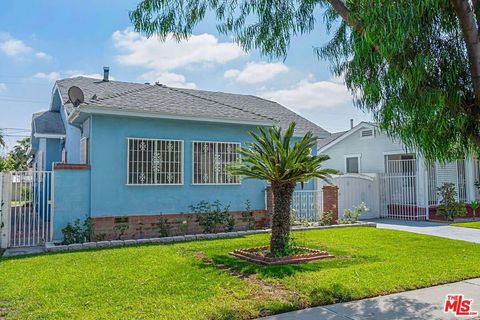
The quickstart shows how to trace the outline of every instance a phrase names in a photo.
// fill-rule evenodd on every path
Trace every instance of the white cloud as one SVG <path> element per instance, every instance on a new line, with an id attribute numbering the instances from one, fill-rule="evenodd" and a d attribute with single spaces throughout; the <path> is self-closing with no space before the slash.
<path id="1" fill-rule="evenodd" d="M 38 59 L 43 60 L 51 60 L 52 57 L 45 53 L 46 52 L 37 51 L 31 47 L 27 45 L 24 41 L 17 39 L 13 37 L 8 33 L 0 32 L 0 51 L 4 53 L 5 55 L 13 57 L 19 57 L 32 56 Z"/>
<path id="2" fill-rule="evenodd" d="M 224 75 L 225 78 L 231 78 L 240 83 L 254 84 L 264 82 L 272 79 L 281 73 L 287 72 L 289 69 L 285 64 L 281 63 L 251 62 L 246 65 L 243 70 L 234 69 L 230 69 L 225 72 Z"/>
<path id="3" fill-rule="evenodd" d="M 5 92 L 7 89 L 7 87 L 5 83 L 0 83 L 0 93 Z"/>
<path id="4" fill-rule="evenodd" d="M 40 73 L 36 73 L 33 77 L 37 79 L 43 79 L 51 81 L 54 81 L 60 79 L 61 76 L 59 72 L 52 72 L 48 73 L 38 72 Z"/>
<path id="5" fill-rule="evenodd" d="M 140 76 L 140 80 L 152 83 L 158 82 L 165 85 L 173 87 L 185 88 L 189 88 L 193 89 L 197 87 L 194 82 L 187 82 L 185 76 L 176 73 L 159 71 L 150 71 Z"/>
<path id="6" fill-rule="evenodd" d="M 43 52 L 38 52 L 34 55 L 39 59 L 43 60 L 47 60 L 47 61 L 52 59 L 53 58 L 49 55 Z"/>
<path id="7" fill-rule="evenodd" d="M 299 82 L 291 88 L 278 90 L 273 90 L 260 93 L 261 96 L 275 101 L 297 111 L 319 108 L 327 108 L 343 106 L 351 103 L 352 97 L 344 84 L 336 80 L 322 81 L 316 81 L 312 74 L 309 77 Z"/>
<path id="8" fill-rule="evenodd" d="M 36 79 L 42 79 L 50 81 L 55 81 L 62 78 L 70 78 L 82 76 L 85 77 L 97 79 L 103 79 L 103 74 L 97 73 L 86 73 L 80 70 L 66 70 L 68 71 L 59 72 L 55 71 L 47 73 L 43 72 L 36 73 L 32 77 Z M 111 80 L 115 80 L 115 78 L 111 76 L 108 78 Z"/>
<path id="9" fill-rule="evenodd" d="M 197 64 L 223 64 L 241 57 L 247 54 L 237 44 L 228 42 L 220 42 L 215 36 L 208 34 L 193 35 L 187 40 L 179 42 L 171 37 L 169 37 L 163 42 L 154 37 L 147 38 L 134 31 L 130 27 L 122 31 L 115 31 L 112 36 L 115 47 L 123 51 L 117 58 L 120 64 L 134 66 L 138 66 L 158 71 L 171 71 L 171 70 Z"/>
<path id="10" fill-rule="evenodd" d="M 15 39 L 8 39 L 0 43 L 0 50 L 4 53 L 9 56 L 15 56 L 19 55 L 28 54 L 32 52 L 33 50 L 32 48 L 26 45 L 23 41 Z"/>

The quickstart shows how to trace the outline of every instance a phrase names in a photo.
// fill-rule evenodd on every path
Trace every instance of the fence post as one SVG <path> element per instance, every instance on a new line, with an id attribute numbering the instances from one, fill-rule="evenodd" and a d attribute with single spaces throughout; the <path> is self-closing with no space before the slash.
<path id="1" fill-rule="evenodd" d="M 332 220 L 335 224 L 338 219 L 339 219 L 338 206 L 338 187 L 334 185 L 326 185 L 322 187 L 323 197 L 323 211 L 324 213 L 330 211 L 332 214 Z"/>
<path id="2" fill-rule="evenodd" d="M 9 245 L 10 230 L 11 224 L 10 225 L 11 207 L 11 173 L 7 172 L 3 173 L 0 173 L 0 248 L 7 248 Z"/>
<path id="3" fill-rule="evenodd" d="M 429 207 L 430 209 L 429 200 L 429 179 L 428 170 L 425 170 L 425 172 L 424 177 L 425 175 L 425 180 L 424 184 L 426 192 L 425 193 L 425 202 L 426 214 L 425 216 L 426 220 L 429 220 L 429 211 L 430 213 Z"/>

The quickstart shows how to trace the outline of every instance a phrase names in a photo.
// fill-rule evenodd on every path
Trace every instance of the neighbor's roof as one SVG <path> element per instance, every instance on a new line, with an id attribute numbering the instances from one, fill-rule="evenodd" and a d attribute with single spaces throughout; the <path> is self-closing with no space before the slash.
<path id="1" fill-rule="evenodd" d="M 348 131 L 342 131 L 340 132 L 332 133 L 330 136 L 324 139 L 322 139 L 318 140 L 317 147 L 319 149 L 334 141 L 339 138 Z"/>
<path id="2" fill-rule="evenodd" d="M 32 130 L 34 134 L 38 134 L 61 135 L 65 135 L 65 129 L 59 112 L 45 111 L 42 112 L 34 113 L 32 117 Z"/>
<path id="3" fill-rule="evenodd" d="M 319 151 L 322 152 L 339 143 L 344 139 L 351 135 L 360 129 L 367 127 L 374 128 L 378 128 L 378 126 L 374 123 L 370 122 L 362 121 L 348 131 L 336 132 L 338 133 L 332 133 L 330 137 L 318 141 L 317 146 Z"/>
<path id="4" fill-rule="evenodd" d="M 72 86 L 77 86 L 84 92 L 85 102 L 78 107 L 80 111 L 85 106 L 98 106 L 119 111 L 136 111 L 158 113 L 166 115 L 245 121 L 260 122 L 269 122 L 281 127 L 286 127 L 292 122 L 296 122 L 297 126 L 296 133 L 301 135 L 311 130 L 317 137 L 324 137 L 330 135 L 327 131 L 302 117 L 278 103 L 250 95 L 246 95 L 169 87 L 157 84 L 154 85 L 116 81 L 104 81 L 97 79 L 81 77 L 60 80 L 56 83 L 66 107 L 68 115 L 75 110 L 73 105 L 68 102 L 68 89 Z"/>

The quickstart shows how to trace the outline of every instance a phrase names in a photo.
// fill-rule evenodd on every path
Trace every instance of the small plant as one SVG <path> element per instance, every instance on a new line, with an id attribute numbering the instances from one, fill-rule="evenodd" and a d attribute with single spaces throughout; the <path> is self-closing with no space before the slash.
<path id="1" fill-rule="evenodd" d="M 120 224 L 115 224 L 114 228 L 113 228 L 116 235 L 117 240 L 121 240 L 122 236 L 124 236 L 128 230 L 129 228 L 129 224 L 125 223 L 118 223 Z"/>
<path id="2" fill-rule="evenodd" d="M 336 221 L 340 224 L 349 224 L 358 222 L 359 218 L 365 213 L 369 211 L 369 209 L 364 202 L 361 202 L 360 204 L 356 206 L 351 209 L 345 209 L 344 212 L 343 218 Z"/>
<path id="3" fill-rule="evenodd" d="M 253 211 L 251 209 L 251 205 L 249 200 L 246 200 L 245 205 L 245 210 L 246 211 L 242 212 L 242 219 L 247 222 L 247 227 L 246 225 L 247 230 L 255 230 L 256 228 L 256 222 L 255 220 Z"/>
<path id="4" fill-rule="evenodd" d="M 220 201 L 217 200 L 212 204 L 206 201 L 202 201 L 195 205 L 190 206 L 192 212 L 198 214 L 199 225 L 203 227 L 205 233 L 216 233 L 222 231 L 232 231 L 234 227 L 235 221 L 233 216 L 229 213 L 229 209 L 230 205 L 224 206 L 221 205 Z"/>
<path id="5" fill-rule="evenodd" d="M 170 233 L 170 228 L 168 224 L 167 223 L 167 219 L 162 217 L 159 220 L 159 233 L 160 237 L 168 237 Z"/>
<path id="6" fill-rule="evenodd" d="M 83 225 L 79 219 L 74 219 L 73 223 L 69 223 L 62 229 L 63 239 L 63 244 L 67 245 L 77 243 L 82 243 L 90 241 L 92 234 L 92 224 L 91 219 L 92 218 L 88 217 L 83 221 Z"/>
<path id="7" fill-rule="evenodd" d="M 333 222 L 333 213 L 330 211 L 325 211 L 321 216 L 320 221 L 320 225 L 324 226 L 331 225 Z"/>
<path id="8" fill-rule="evenodd" d="M 473 213 L 473 217 L 476 217 L 476 211 L 480 208 L 480 204 L 477 200 L 473 200 L 470 204 L 470 206 L 472 209 Z"/>
<path id="9" fill-rule="evenodd" d="M 455 189 L 455 185 L 452 183 L 444 183 L 441 187 L 437 188 L 438 195 L 441 197 L 440 204 L 437 208 L 437 213 L 445 217 L 446 221 L 451 221 L 457 216 L 465 216 L 467 211 L 466 207 L 464 202 L 460 202 L 456 200 L 457 193 Z"/>

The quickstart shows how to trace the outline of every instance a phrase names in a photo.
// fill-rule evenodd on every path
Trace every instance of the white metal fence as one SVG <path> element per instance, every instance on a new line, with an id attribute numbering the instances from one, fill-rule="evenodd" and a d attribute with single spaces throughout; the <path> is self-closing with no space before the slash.
<path id="1" fill-rule="evenodd" d="M 312 222 L 319 221 L 323 212 L 323 194 L 322 190 L 298 190 L 294 191 L 291 205 L 295 220 L 300 221 L 308 221 Z"/>
<path id="2" fill-rule="evenodd" d="M 25 171 L 0 174 L 3 182 L 2 196 L 2 221 L 3 229 L 1 234 L 5 238 L 2 242 L 2 246 L 11 247 L 22 247 L 39 245 L 52 240 L 53 230 L 53 173 L 49 171 L 37 171 L 33 172 Z"/>

